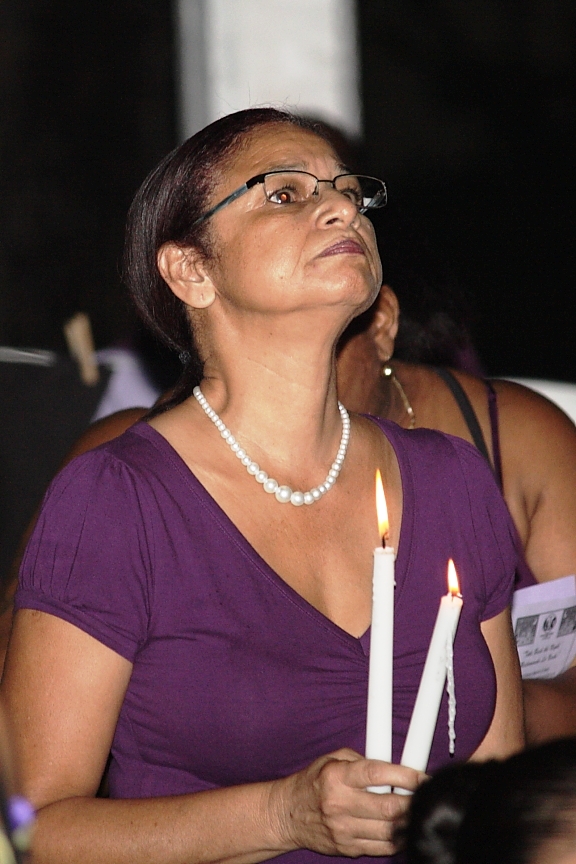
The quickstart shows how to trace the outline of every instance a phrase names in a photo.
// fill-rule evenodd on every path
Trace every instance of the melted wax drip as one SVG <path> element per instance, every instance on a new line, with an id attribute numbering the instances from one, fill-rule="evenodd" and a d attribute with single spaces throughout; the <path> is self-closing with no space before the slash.
<path id="1" fill-rule="evenodd" d="M 449 742 L 449 751 L 452 756 L 455 750 L 455 742 L 456 738 L 455 727 L 456 707 L 455 686 L 453 664 L 453 648 L 451 635 L 449 635 L 447 640 L 446 653 L 447 682 L 448 704 L 448 720 Z"/>

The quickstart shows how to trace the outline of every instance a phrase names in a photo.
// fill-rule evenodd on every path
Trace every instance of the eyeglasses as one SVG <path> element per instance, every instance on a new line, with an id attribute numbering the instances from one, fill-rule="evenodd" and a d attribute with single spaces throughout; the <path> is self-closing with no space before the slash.
<path id="1" fill-rule="evenodd" d="M 281 206 L 304 203 L 319 194 L 319 183 L 328 183 L 337 191 L 347 197 L 357 208 L 359 213 L 363 214 L 368 210 L 385 206 L 387 199 L 387 192 L 384 182 L 374 177 L 347 173 L 339 175 L 332 180 L 323 180 L 308 172 L 293 170 L 266 172 L 253 177 L 197 219 L 193 225 L 201 223 L 257 185 L 263 184 L 266 201 Z"/>

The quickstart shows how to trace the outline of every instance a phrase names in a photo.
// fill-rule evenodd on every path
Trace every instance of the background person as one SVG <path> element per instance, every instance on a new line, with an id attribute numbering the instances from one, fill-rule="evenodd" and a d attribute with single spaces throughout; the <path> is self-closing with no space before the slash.
<path id="1" fill-rule="evenodd" d="M 556 406 L 526 387 L 503 380 L 487 381 L 462 369 L 462 354 L 470 368 L 469 312 L 458 296 L 457 287 L 448 269 L 396 215 L 383 213 L 375 223 L 383 265 L 384 284 L 374 308 L 353 322 L 343 338 L 338 360 L 338 385 L 340 397 L 348 409 L 390 419 L 407 428 L 432 428 L 461 437 L 474 444 L 491 464 L 517 529 L 522 556 L 519 562 L 519 587 L 576 573 L 576 430 L 571 420 Z M 528 741 L 535 742 L 576 733 L 576 672 L 574 667 L 555 679 L 523 681 Z"/>

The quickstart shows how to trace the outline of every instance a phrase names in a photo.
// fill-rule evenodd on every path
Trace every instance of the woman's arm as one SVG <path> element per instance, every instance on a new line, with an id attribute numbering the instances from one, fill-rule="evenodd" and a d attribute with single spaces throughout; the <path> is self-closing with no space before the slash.
<path id="1" fill-rule="evenodd" d="M 251 864 L 303 846 L 329 855 L 384 855 L 393 852 L 391 840 L 395 821 L 405 812 L 407 800 L 398 795 L 378 795 L 365 791 L 365 786 L 389 784 L 414 789 L 421 777 L 410 769 L 365 759 L 348 749 L 318 759 L 304 771 L 280 780 L 165 798 L 130 800 L 94 799 L 109 751 L 119 713 L 131 673 L 131 663 L 74 626 L 47 613 L 23 609 L 16 614 L 2 689 L 14 734 L 23 790 L 39 811 L 33 849 L 35 864 L 179 864 L 225 862 Z"/>
<path id="2" fill-rule="evenodd" d="M 497 690 L 495 711 L 491 725 L 484 739 L 471 758 L 477 760 L 492 758 L 503 758 L 521 749 L 524 745 L 523 704 L 519 662 L 511 624 L 510 611 L 507 607 L 503 612 L 481 624 L 481 630 L 490 652 L 495 669 Z"/>
<path id="3" fill-rule="evenodd" d="M 538 581 L 542 582 L 576 573 L 576 430 L 574 424 L 562 411 L 539 394 L 512 382 L 496 381 L 495 385 L 498 396 L 499 423 L 503 468 L 504 495 L 522 540 L 527 561 Z"/>
<path id="4" fill-rule="evenodd" d="M 498 393 L 505 497 L 523 541 L 527 560 L 537 580 L 541 582 L 576 573 L 576 427 L 566 415 L 542 396 L 511 382 L 494 382 Z M 556 679 L 523 681 L 528 743 L 539 743 L 553 738 L 576 735 L 576 668 L 572 667 Z"/>
<path id="5" fill-rule="evenodd" d="M 557 738 L 576 736 L 576 666 L 574 665 L 557 678 L 542 680 L 535 679 L 523 681 L 527 740 L 531 744 L 537 744 Z"/>

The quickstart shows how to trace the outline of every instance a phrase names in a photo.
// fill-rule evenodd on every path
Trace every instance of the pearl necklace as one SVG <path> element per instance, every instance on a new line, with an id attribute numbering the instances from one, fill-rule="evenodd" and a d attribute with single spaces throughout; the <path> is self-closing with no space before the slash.
<path id="1" fill-rule="evenodd" d="M 193 390 L 194 396 L 208 417 L 218 429 L 222 437 L 236 456 L 246 468 L 247 472 L 261 485 L 265 492 L 275 495 L 276 500 L 281 503 L 290 503 L 297 507 L 303 504 L 309 505 L 319 500 L 334 484 L 339 474 L 346 455 L 350 436 L 350 420 L 347 410 L 339 401 L 338 405 L 342 421 L 342 434 L 339 449 L 326 478 L 322 484 L 306 492 L 294 491 L 287 485 L 281 485 L 260 468 L 239 444 L 216 412 L 211 407 L 198 385 Z"/>

